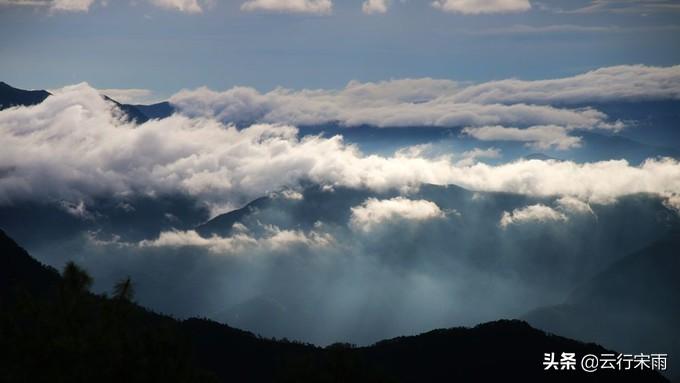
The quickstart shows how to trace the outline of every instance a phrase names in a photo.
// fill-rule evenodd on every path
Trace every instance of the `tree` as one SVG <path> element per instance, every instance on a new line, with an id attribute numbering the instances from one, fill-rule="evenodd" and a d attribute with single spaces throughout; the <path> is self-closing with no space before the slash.
<path id="1" fill-rule="evenodd" d="M 72 261 L 69 261 L 64 268 L 62 275 L 62 281 L 64 289 L 67 293 L 80 294 L 88 292 L 93 283 L 93 279 L 87 272 Z"/>
<path id="2" fill-rule="evenodd" d="M 129 276 L 115 284 L 114 289 L 114 298 L 118 300 L 132 302 L 134 295 L 134 286 Z"/>

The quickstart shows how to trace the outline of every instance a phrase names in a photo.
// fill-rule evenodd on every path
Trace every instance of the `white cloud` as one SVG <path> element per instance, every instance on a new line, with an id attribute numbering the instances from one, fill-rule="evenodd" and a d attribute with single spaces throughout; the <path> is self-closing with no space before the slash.
<path id="1" fill-rule="evenodd" d="M 350 225 L 356 229 L 367 232 L 371 231 L 377 226 L 395 220 L 423 221 L 438 218 L 444 217 L 444 214 L 436 204 L 430 201 L 424 200 L 412 200 L 400 197 L 390 199 L 380 200 L 373 198 L 369 198 L 360 205 L 351 208 L 351 213 Z"/>
<path id="2" fill-rule="evenodd" d="M 192 117 L 214 117 L 226 122 L 250 122 L 283 123 L 298 125 L 308 125 L 335 122 L 348 126 L 370 125 L 384 127 L 435 126 L 449 127 L 454 126 L 513 125 L 545 125 L 552 124 L 584 127 L 604 126 L 607 115 L 592 109 L 569 110 L 542 105 L 530 105 L 519 103 L 510 105 L 458 102 L 449 95 L 433 96 L 437 89 L 415 92 L 405 87 L 416 86 L 417 80 L 398 80 L 387 83 L 371 84 L 351 83 L 341 91 L 319 91 L 306 90 L 295 92 L 284 89 L 277 89 L 268 93 L 262 94 L 251 88 L 238 87 L 222 92 L 215 92 L 203 87 L 192 91 L 181 91 L 169 100 L 183 113 Z M 431 80 L 425 79 L 424 84 L 431 84 Z M 389 94 L 393 89 L 396 93 Z"/>
<path id="3" fill-rule="evenodd" d="M 87 12 L 96 0 L 0 0 L 0 5 L 25 6 L 32 6 L 47 7 L 52 11 L 75 12 Z"/>
<path id="4" fill-rule="evenodd" d="M 659 12 L 680 11 L 680 4 L 671 0 L 592 0 L 590 4 L 565 12 L 570 13 L 592 13 L 601 12 L 626 13 L 645 14 L 651 12 Z"/>
<path id="5" fill-rule="evenodd" d="M 580 200 L 580 199 L 569 196 L 560 197 L 556 202 L 560 210 L 566 213 L 575 214 L 588 214 L 595 215 L 595 214 L 590 205 L 586 202 Z"/>
<path id="6" fill-rule="evenodd" d="M 426 156 L 433 148 L 432 143 L 426 143 L 424 144 L 418 144 L 400 148 L 395 152 L 395 157 L 413 158 Z"/>
<path id="7" fill-rule="evenodd" d="M 287 189 L 277 192 L 273 192 L 269 193 L 269 197 L 272 198 L 278 198 L 290 200 L 304 200 L 304 195 L 301 193 L 295 190 L 291 189 Z"/>
<path id="8" fill-rule="evenodd" d="M 242 229 L 230 236 L 224 237 L 214 235 L 210 237 L 202 237 L 195 231 L 168 231 L 160 233 L 158 238 L 151 240 L 143 240 L 137 244 L 141 247 L 183 247 L 187 246 L 204 248 L 213 253 L 222 254 L 241 254 L 248 251 L 258 250 L 275 251 L 282 251 L 292 247 L 301 246 L 313 248 L 327 247 L 334 243 L 334 239 L 330 234 L 313 231 L 305 232 L 298 230 L 282 230 L 276 226 L 268 225 L 263 236 L 258 238 L 249 234 L 247 230 Z"/>
<path id="9" fill-rule="evenodd" d="M 371 83 L 350 82 L 345 88 L 338 90 L 304 90 L 276 89 L 267 93 L 261 93 L 252 88 L 236 87 L 219 93 L 205 88 L 182 91 L 172 97 L 171 102 L 181 111 L 189 116 L 215 117 L 223 121 L 282 123 L 299 125 L 337 122 L 349 126 L 366 124 L 378 126 L 473 126 L 500 125 L 522 127 L 533 125 L 556 125 L 573 128 L 594 128 L 618 130 L 623 127 L 621 121 L 610 122 L 604 113 L 588 108 L 569 109 L 551 107 L 549 103 L 582 104 L 594 101 L 680 99 L 680 67 L 620 66 L 600 69 L 568 78 L 549 80 L 526 81 L 514 79 L 495 81 L 474 85 L 463 85 L 451 80 L 421 79 L 405 79 Z"/>
<path id="10" fill-rule="evenodd" d="M 0 139 L 4 147 L 0 154 L 0 203 L 6 204 L 23 199 L 46 201 L 52 200 L 87 201 L 94 196 L 167 193 L 178 192 L 190 194 L 209 204 L 237 206 L 270 191 L 296 187 L 302 179 L 328 186 L 364 187 L 379 191 L 391 188 L 407 189 L 423 183 L 458 185 L 474 191 L 502 191 L 534 196 L 571 196 L 587 202 L 610 201 L 621 196 L 639 193 L 652 193 L 663 197 L 669 194 L 680 194 L 680 163 L 673 159 L 650 159 L 635 167 L 622 159 L 580 164 L 568 161 L 523 160 L 497 165 L 481 163 L 457 164 L 458 156 L 423 157 L 417 154 L 388 156 L 363 154 L 354 146 L 346 144 L 341 136 L 297 138 L 297 128 L 284 125 L 259 124 L 240 130 L 208 118 L 191 118 L 179 115 L 138 125 L 123 121 L 113 109 L 113 104 L 103 101 L 96 89 L 83 84 L 61 89 L 37 106 L 12 108 L 0 111 Z"/>
<path id="11" fill-rule="evenodd" d="M 82 219 L 93 219 L 94 217 L 90 211 L 89 212 L 83 200 L 76 203 L 65 201 L 61 201 L 60 205 L 66 212 L 75 217 Z"/>
<path id="12" fill-rule="evenodd" d="M 475 148 L 471 150 L 463 152 L 461 156 L 463 158 L 456 163 L 457 166 L 467 166 L 472 165 L 477 162 L 478 159 L 483 158 L 490 158 L 492 159 L 501 157 L 501 150 L 496 148 L 489 148 L 485 149 Z"/>
<path id="13" fill-rule="evenodd" d="M 283 13 L 302 13 L 324 15 L 331 13 L 333 5 L 331 0 L 249 0 L 241 5 L 241 10 L 246 11 L 278 12 Z"/>
<path id="14" fill-rule="evenodd" d="M 67 11 L 84 12 L 88 11 L 90 7 L 94 2 L 94 0 L 54 0 L 51 6 L 51 9 L 59 11 Z"/>
<path id="15" fill-rule="evenodd" d="M 526 142 L 531 147 L 542 150 L 554 148 L 560 150 L 565 150 L 580 147 L 582 138 L 568 135 L 568 129 L 560 126 L 549 125 L 547 126 L 534 126 L 523 129 L 515 128 L 508 128 L 500 126 L 489 126 L 474 128 L 467 128 L 463 129 L 463 133 L 482 141 L 515 141 Z"/>
<path id="16" fill-rule="evenodd" d="M 97 0 L 0 0 L 0 5 L 27 6 L 31 6 L 46 7 L 53 11 L 76 12 L 87 12 Z M 153 5 L 158 7 L 186 13 L 201 13 L 205 7 L 214 4 L 214 0 L 147 0 Z M 99 2 L 103 5 L 107 4 L 106 0 Z"/>
<path id="17" fill-rule="evenodd" d="M 536 103 L 581 103 L 597 101 L 671 99 L 680 99 L 680 65 L 668 67 L 653 67 L 642 65 L 627 65 L 602 68 L 568 78 L 544 80 L 527 81 L 515 79 L 495 81 L 469 86 L 455 94 L 455 98 L 460 101 L 483 103 L 513 103 L 517 102 Z"/>
<path id="18" fill-rule="evenodd" d="M 304 197 L 301 193 L 294 190 L 287 189 L 287 190 L 282 191 L 280 194 L 283 198 L 291 200 L 302 200 L 305 198 Z"/>
<path id="19" fill-rule="evenodd" d="M 388 9 L 389 4 L 389 0 L 365 0 L 362 5 L 362 11 L 366 14 L 386 13 Z"/>
<path id="20" fill-rule="evenodd" d="M 202 6 L 198 0 L 148 0 L 154 5 L 163 8 L 188 13 L 200 13 L 204 10 Z"/>
<path id="21" fill-rule="evenodd" d="M 669 193 L 671 192 L 663 194 L 665 198 L 664 202 L 664 206 L 670 210 L 672 210 L 680 214 L 680 193 Z"/>
<path id="22" fill-rule="evenodd" d="M 500 226 L 504 229 L 513 224 L 533 222 L 551 222 L 567 221 L 568 219 L 566 215 L 547 206 L 540 204 L 536 204 L 513 210 L 512 212 L 504 212 L 499 222 Z"/>
<path id="23" fill-rule="evenodd" d="M 436 0 L 431 3 L 433 7 L 441 10 L 447 12 L 466 14 L 474 14 L 503 13 L 528 11 L 531 7 L 529 0 Z"/>
<path id="24" fill-rule="evenodd" d="M 592 26 L 569 24 L 541 25 L 541 26 L 518 24 L 507 27 L 492 28 L 464 31 L 472 35 L 506 36 L 511 35 L 553 34 L 568 33 L 591 33 L 614 32 L 620 32 L 629 29 L 625 29 L 615 26 Z"/>

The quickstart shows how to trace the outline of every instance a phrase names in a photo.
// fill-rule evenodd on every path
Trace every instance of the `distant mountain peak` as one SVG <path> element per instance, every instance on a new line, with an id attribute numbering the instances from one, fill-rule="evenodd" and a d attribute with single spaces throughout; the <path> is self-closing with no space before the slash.
<path id="1" fill-rule="evenodd" d="M 29 106 L 38 104 L 45 100 L 45 99 L 52 94 L 44 90 L 25 90 L 14 87 L 0 80 L 0 110 L 16 106 Z"/>

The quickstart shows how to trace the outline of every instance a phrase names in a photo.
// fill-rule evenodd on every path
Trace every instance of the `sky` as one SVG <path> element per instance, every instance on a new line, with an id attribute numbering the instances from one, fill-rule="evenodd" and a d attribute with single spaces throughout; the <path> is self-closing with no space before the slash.
<path id="1" fill-rule="evenodd" d="M 566 77 L 603 67 L 625 64 L 668 65 L 680 63 L 680 1 L 658 0 L 533 1 L 529 0 L 384 0 L 114 0 L 0 0 L 0 79 L 20 88 L 56 88 L 85 81 L 97 89 L 134 88 L 151 90 L 153 95 L 143 94 L 147 100 L 165 98 L 182 89 L 193 89 L 203 85 L 221 91 L 241 84 L 265 92 L 280 87 L 295 89 L 341 88 L 354 79 L 361 82 L 424 77 L 480 82 L 510 78 L 537 79 Z"/>

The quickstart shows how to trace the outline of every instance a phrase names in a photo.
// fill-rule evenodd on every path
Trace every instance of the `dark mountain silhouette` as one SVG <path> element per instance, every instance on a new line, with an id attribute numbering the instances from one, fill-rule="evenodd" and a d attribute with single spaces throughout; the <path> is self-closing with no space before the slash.
<path id="1" fill-rule="evenodd" d="M 162 119 L 171 116 L 175 110 L 169 102 L 165 101 L 159 103 L 148 105 L 137 104 L 128 106 L 133 107 L 145 115 L 149 119 Z"/>
<path id="2" fill-rule="evenodd" d="M 167 102 L 163 102 L 150 105 L 141 105 L 123 104 L 103 94 L 105 99 L 115 104 L 124 114 L 129 121 L 137 123 L 143 123 L 151 119 L 161 119 L 170 116 L 174 111 L 173 107 Z M 39 104 L 52 94 L 44 90 L 25 90 L 13 87 L 4 82 L 0 82 L 0 110 L 15 106 L 29 106 Z"/>
<path id="3" fill-rule="evenodd" d="M 525 319 L 532 325 L 545 330 L 562 334 L 573 338 L 594 340 L 598 342 L 625 352 L 663 352 L 672 355 L 680 355 L 680 332 L 677 325 L 680 314 L 680 301 L 677 296 L 680 286 L 680 252 L 680 233 L 675 232 L 649 246 L 627 256 L 612 265 L 572 292 L 564 304 L 537 309 L 526 315 Z M 680 378 L 680 363 L 673 359 L 669 359 L 669 373 L 675 378 Z"/>
<path id="4" fill-rule="evenodd" d="M 0 110 L 2 110 L 14 106 L 26 106 L 39 104 L 51 94 L 44 90 L 24 90 L 13 87 L 4 82 L 0 82 Z"/>
<path id="5" fill-rule="evenodd" d="M 126 117 L 128 121 L 133 122 L 140 124 L 145 122 L 149 120 L 149 118 L 135 106 L 127 104 L 122 104 L 113 99 L 109 97 L 104 95 L 105 99 L 113 103 L 123 112 Z"/>
<path id="6" fill-rule="evenodd" d="M 114 299 L 62 287 L 67 285 L 55 271 L 38 263 L 0 230 L 0 260 L 3 265 L 1 276 L 0 347 L 7 351 L 0 379 L 6 382 L 31 381 L 124 381 L 139 382 L 150 381 L 355 382 L 490 381 L 513 379 L 521 381 L 584 381 L 588 382 L 621 381 L 666 382 L 658 373 L 634 371 L 620 372 L 543 371 L 542 362 L 544 352 L 574 352 L 578 355 L 605 353 L 605 348 L 543 333 L 523 322 L 502 320 L 468 328 L 436 330 L 424 334 L 382 341 L 372 346 L 358 348 L 345 344 L 336 344 L 324 348 L 286 341 L 270 340 L 208 320 L 194 319 L 179 321 L 149 311 L 124 299 Z M 23 293 L 15 293 L 19 286 L 26 288 Z M 71 265 L 76 275 L 84 273 Z"/>
<path id="7" fill-rule="evenodd" d="M 586 104 L 558 105 L 554 106 L 573 107 L 587 107 L 596 109 L 605 113 L 613 120 L 621 120 L 627 125 L 623 132 L 625 136 L 645 144 L 675 148 L 680 147 L 680 132 L 675 128 L 680 117 L 680 101 L 676 100 L 630 100 L 626 101 L 592 102 Z"/>
<path id="8" fill-rule="evenodd" d="M 205 223 L 200 225 L 196 229 L 196 231 L 203 236 L 220 235 L 228 235 L 231 231 L 233 225 L 247 215 L 255 210 L 265 208 L 271 204 L 271 199 L 268 197 L 261 197 L 254 200 L 243 207 L 217 216 Z"/>
<path id="9" fill-rule="evenodd" d="M 48 266 L 42 264 L 30 256 L 25 250 L 21 248 L 0 229 L 0 254 L 2 254 L 2 267 L 0 267 L 0 308 L 2 308 L 2 302 L 8 302 L 13 301 L 16 293 L 20 290 L 25 290 L 34 295 L 42 295 L 47 292 L 55 289 L 58 284 L 60 279 L 59 274 L 56 270 Z"/>

